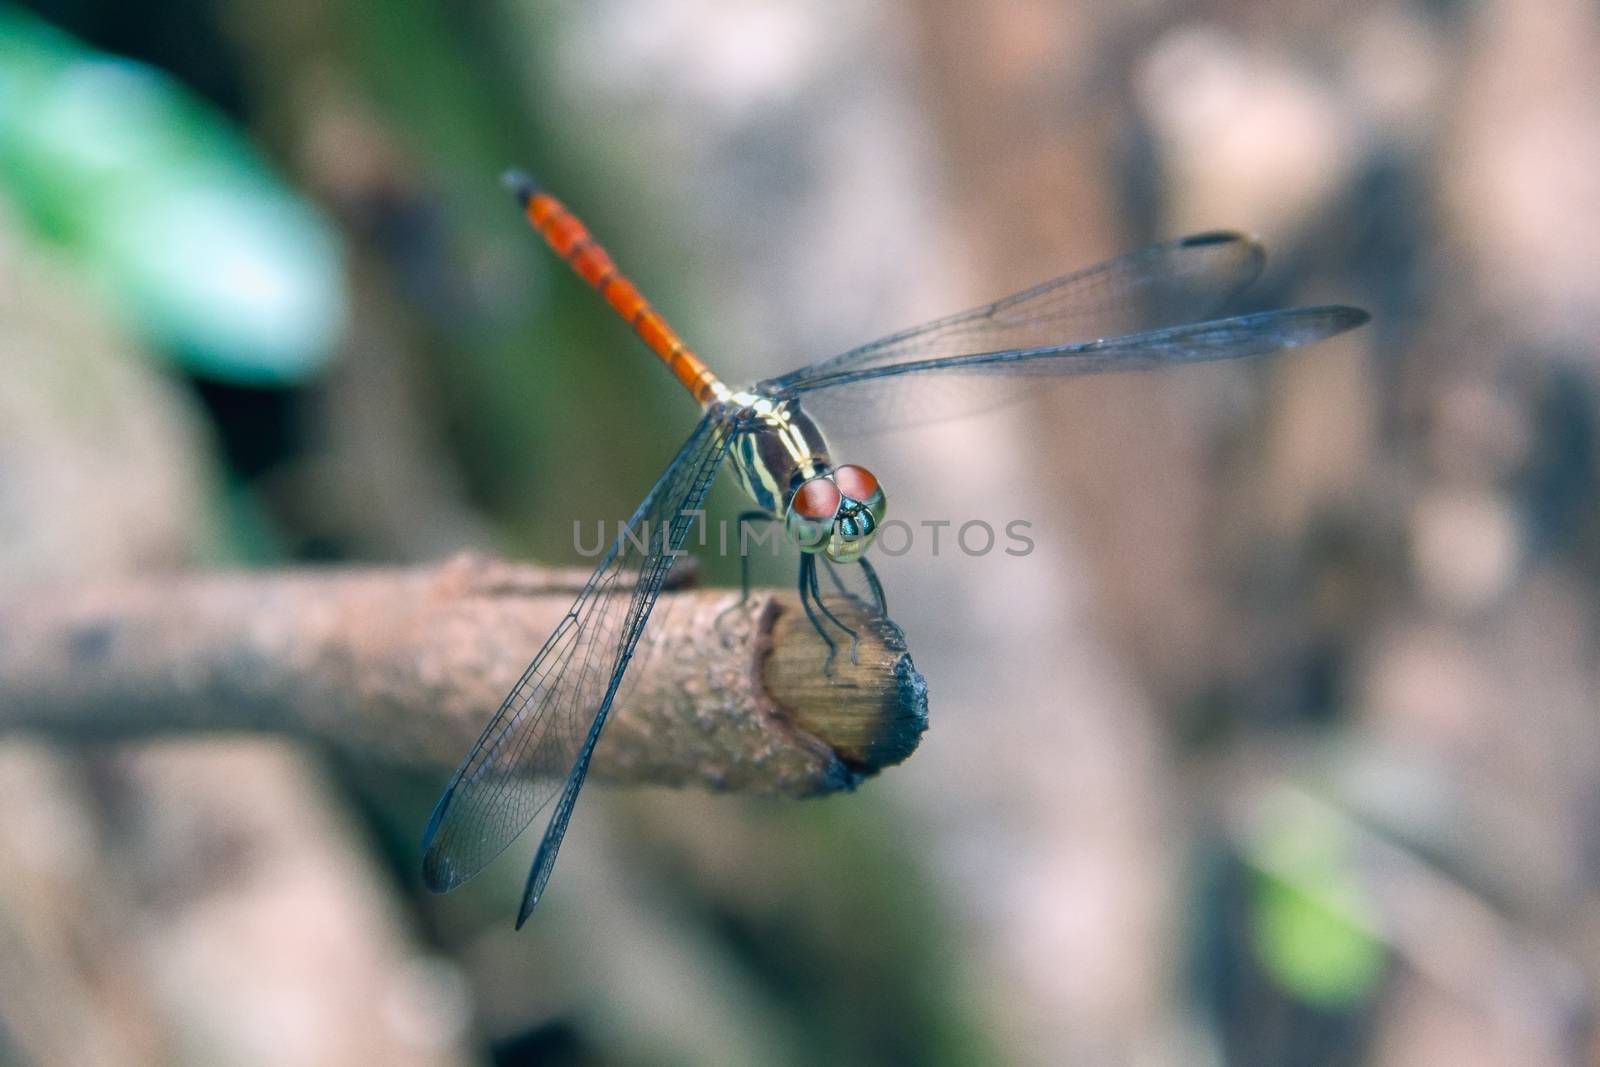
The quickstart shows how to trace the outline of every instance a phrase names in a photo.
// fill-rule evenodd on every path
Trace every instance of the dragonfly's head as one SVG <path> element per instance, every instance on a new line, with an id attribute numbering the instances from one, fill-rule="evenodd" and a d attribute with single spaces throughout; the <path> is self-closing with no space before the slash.
<path id="1" fill-rule="evenodd" d="M 876 536 L 886 514 L 886 497 L 876 477 L 863 467 L 844 465 L 802 482 L 791 497 L 785 520 L 788 530 L 802 551 L 822 553 L 835 562 L 850 562 L 859 558 Z"/>

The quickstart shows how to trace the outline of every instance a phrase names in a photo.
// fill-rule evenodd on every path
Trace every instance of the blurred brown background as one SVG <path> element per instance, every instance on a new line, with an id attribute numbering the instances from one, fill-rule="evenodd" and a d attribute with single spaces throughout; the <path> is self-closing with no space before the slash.
<path id="1" fill-rule="evenodd" d="M 526 229 L 494 180 L 506 164 L 524 164 L 579 213 L 681 332 L 726 378 L 749 381 L 1166 236 L 1221 226 L 1258 232 L 1273 256 L 1252 303 L 1354 302 L 1375 315 L 1361 332 L 1274 360 L 1078 382 L 1013 411 L 860 442 L 835 429 L 835 453 L 874 467 L 902 519 L 1026 518 L 1039 547 L 1028 557 L 911 554 L 879 565 L 930 690 L 933 724 L 917 756 L 851 795 L 803 805 L 662 792 L 586 792 L 547 903 L 520 935 L 509 930 L 524 852 L 447 899 L 419 890 L 416 837 L 443 776 L 406 776 L 261 739 L 189 739 L 108 751 L 7 737 L 0 754 L 0 1061 L 23 1063 L 942 1063 L 1544 1065 L 1596 1060 L 1590 1004 L 1600 968 L 1600 725 L 1596 719 L 1600 573 L 1600 14 L 1582 0 L 1381 0 L 1328 4 L 601 0 L 585 4 L 45 0 L 0 8 L 0 571 L 7 585 L 199 566 L 434 559 L 466 546 L 571 563 L 571 520 L 627 514 L 693 421 L 692 404 Z M 231 209 L 186 246 L 172 228 L 206 219 L 214 174 L 232 166 L 268 206 L 254 231 Z M 237 310 L 206 282 L 222 252 L 249 253 L 280 302 Z M 155 95 L 103 86 L 105 70 L 166 72 Z M 734 581 L 731 561 L 706 560 L 710 581 Z"/>

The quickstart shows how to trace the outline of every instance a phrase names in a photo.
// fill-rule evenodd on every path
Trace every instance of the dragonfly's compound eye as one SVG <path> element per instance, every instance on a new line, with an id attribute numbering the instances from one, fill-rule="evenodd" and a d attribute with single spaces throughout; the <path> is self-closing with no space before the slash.
<path id="1" fill-rule="evenodd" d="M 832 533 L 823 549 L 829 558 L 838 562 L 852 562 L 862 555 L 875 537 L 886 515 L 886 497 L 878 480 L 867 469 L 847 464 L 836 469 L 833 474 L 834 481 L 842 495 L 841 505 L 833 523 Z"/>
<path id="2" fill-rule="evenodd" d="M 802 551 L 812 552 L 824 551 L 833 534 L 835 517 L 844 501 L 839 489 L 828 477 L 820 476 L 806 481 L 795 492 L 790 502 L 786 522 L 790 535 Z"/>
<path id="3" fill-rule="evenodd" d="M 834 470 L 834 483 L 843 495 L 857 501 L 865 503 L 881 492 L 879 484 L 874 475 L 863 467 L 852 465 L 844 465 Z"/>
<path id="4" fill-rule="evenodd" d="M 816 521 L 828 521 L 834 518 L 842 501 L 840 488 L 826 477 L 818 477 L 805 482 L 796 492 L 791 505 L 794 512 L 803 518 Z"/>

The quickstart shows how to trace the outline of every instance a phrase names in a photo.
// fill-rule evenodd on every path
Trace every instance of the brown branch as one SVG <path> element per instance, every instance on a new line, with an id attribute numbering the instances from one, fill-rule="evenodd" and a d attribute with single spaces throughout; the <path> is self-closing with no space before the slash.
<path id="1" fill-rule="evenodd" d="M 438 567 L 166 577 L 56 590 L 18 590 L 0 597 L 0 731 L 27 730 L 75 740 L 214 730 L 259 730 L 311 738 L 362 759 L 442 770 L 457 764 L 532 656 L 567 610 L 586 573 L 533 568 L 465 555 Z M 662 595 L 594 761 L 594 776 L 628 783 L 701 784 L 710 788 L 801 795 L 837 790 L 910 755 L 926 723 L 926 691 L 898 635 L 841 605 L 834 608 L 850 626 L 865 621 L 857 664 L 841 651 L 830 678 L 822 673 L 826 650 L 792 597 L 758 591 L 745 608 L 718 618 L 738 595 L 727 590 L 671 590 Z"/>

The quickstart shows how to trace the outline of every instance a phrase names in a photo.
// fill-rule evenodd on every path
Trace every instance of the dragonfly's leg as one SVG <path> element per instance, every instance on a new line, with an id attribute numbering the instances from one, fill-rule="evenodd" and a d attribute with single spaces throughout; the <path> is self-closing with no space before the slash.
<path id="1" fill-rule="evenodd" d="M 843 598 L 859 603 L 859 599 L 843 582 L 838 573 L 838 566 L 830 559 L 822 557 L 822 562 L 834 586 Z M 853 664 L 858 662 L 859 634 L 851 629 L 852 643 L 851 656 Z M 881 605 L 881 595 L 877 600 Z M 821 599 L 819 594 L 819 604 Z"/>
<path id="2" fill-rule="evenodd" d="M 891 627 L 899 637 L 904 638 L 904 630 L 890 618 L 888 613 L 885 592 L 876 571 L 864 556 L 857 560 L 857 564 L 862 570 L 874 599 L 874 607 L 877 615 L 884 623 Z"/>
<path id="3" fill-rule="evenodd" d="M 774 517 L 765 511 L 757 510 L 750 510 L 739 514 L 737 521 L 737 529 L 739 537 L 738 550 L 741 567 L 741 595 L 739 603 L 743 605 L 748 598 L 750 589 L 749 564 L 749 556 L 745 549 L 744 529 L 748 525 L 753 525 L 759 522 L 764 523 L 775 521 Z"/>
<path id="4" fill-rule="evenodd" d="M 831 622 L 850 636 L 851 640 L 850 656 L 852 664 L 859 663 L 858 656 L 859 635 L 857 631 L 847 626 L 828 609 L 822 597 L 814 555 L 806 554 L 811 562 L 810 568 L 803 567 L 803 571 L 808 571 L 811 594 L 819 611 Z"/>
<path id="5" fill-rule="evenodd" d="M 761 522 L 775 521 L 773 516 L 763 511 L 752 510 L 741 513 L 737 518 L 738 542 L 738 550 L 741 568 L 741 590 L 739 600 L 720 611 L 714 620 L 714 626 L 721 634 L 724 621 L 733 612 L 741 610 L 747 605 L 751 587 L 750 580 L 749 557 L 745 550 L 744 530 L 746 526 Z"/>
<path id="6" fill-rule="evenodd" d="M 800 601 L 814 629 L 828 647 L 828 653 L 824 666 L 824 674 L 831 677 L 832 665 L 837 651 L 837 645 L 827 632 L 813 605 L 811 590 L 815 583 L 815 559 L 810 553 L 803 553 L 801 559 L 798 584 Z"/>
<path id="7" fill-rule="evenodd" d="M 876 612 L 884 617 L 888 616 L 886 597 L 881 582 L 874 569 L 866 558 L 862 557 L 855 562 L 861 569 L 866 579 L 874 599 L 874 605 Z"/>

